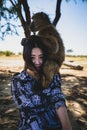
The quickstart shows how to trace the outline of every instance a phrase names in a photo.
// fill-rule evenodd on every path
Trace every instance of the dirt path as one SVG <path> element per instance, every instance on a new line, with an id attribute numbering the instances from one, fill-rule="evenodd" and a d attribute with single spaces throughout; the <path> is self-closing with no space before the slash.
<path id="1" fill-rule="evenodd" d="M 62 83 L 62 89 L 66 98 L 67 105 L 70 118 L 73 129 L 74 130 L 87 130 L 87 70 L 79 71 L 75 70 L 71 70 L 71 69 L 64 66 L 63 65 L 61 71 Z M 9 59 L 2 60 L 0 58 L 0 129 L 3 130 L 17 130 L 18 125 L 19 121 L 19 113 L 17 107 L 14 102 L 11 95 L 11 83 L 12 77 L 15 71 L 16 72 L 21 71 L 23 67 L 23 61 L 21 60 L 15 59 L 15 63 L 13 60 L 14 59 L 8 60 Z M 3 65 L 2 63 L 3 60 Z"/>

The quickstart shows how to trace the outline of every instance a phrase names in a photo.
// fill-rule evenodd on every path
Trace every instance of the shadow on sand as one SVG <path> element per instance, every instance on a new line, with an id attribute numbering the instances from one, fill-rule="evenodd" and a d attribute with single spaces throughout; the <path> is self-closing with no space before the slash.
<path id="1" fill-rule="evenodd" d="M 69 75 L 63 74 L 61 75 L 62 79 L 62 89 L 64 93 L 66 100 L 68 110 L 73 130 L 86 130 L 87 128 L 87 77 L 80 77 L 73 75 Z M 18 109 L 13 100 L 11 94 L 11 82 L 13 74 L 14 73 L 7 73 L 3 72 L 5 73 L 0 73 L 0 129 L 3 130 L 17 130 L 19 122 L 19 113 Z"/>

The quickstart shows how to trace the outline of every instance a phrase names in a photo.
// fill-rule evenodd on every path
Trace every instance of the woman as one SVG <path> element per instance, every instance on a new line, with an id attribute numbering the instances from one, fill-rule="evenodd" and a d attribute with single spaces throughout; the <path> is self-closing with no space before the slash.
<path id="1" fill-rule="evenodd" d="M 47 51 L 42 39 L 38 36 L 32 35 L 30 38 L 23 41 L 22 40 L 23 50 L 23 58 L 25 62 L 25 67 L 23 71 L 21 73 L 14 76 L 12 82 L 12 93 L 15 104 L 16 102 L 20 111 L 20 121 L 19 130 L 71 130 L 71 127 L 69 119 L 66 108 L 65 100 L 63 94 L 61 90 L 61 82 L 60 75 L 58 74 L 54 75 L 53 80 L 46 89 L 42 87 L 43 78 L 42 78 L 44 74 L 43 71 L 43 66 L 46 60 L 47 56 Z"/>

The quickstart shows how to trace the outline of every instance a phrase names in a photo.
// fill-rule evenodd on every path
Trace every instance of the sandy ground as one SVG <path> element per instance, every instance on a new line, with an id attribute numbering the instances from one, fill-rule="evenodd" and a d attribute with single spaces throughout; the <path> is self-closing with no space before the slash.
<path id="1" fill-rule="evenodd" d="M 62 79 L 62 89 L 65 96 L 68 109 L 69 115 L 71 122 L 73 130 L 87 130 L 87 69 L 85 68 L 82 70 L 76 70 L 70 69 L 70 68 L 63 65 L 60 71 Z M 17 107 L 14 102 L 12 98 L 11 91 L 11 83 L 12 77 L 15 72 L 21 72 L 22 69 L 24 65 L 24 63 L 22 59 L 18 57 L 14 58 L 2 58 L 4 57 L 0 58 L 0 130 L 17 130 L 18 125 L 19 121 L 19 112 Z M 83 63 L 82 61 L 81 63 L 79 62 L 80 65 L 87 64 L 87 62 Z"/>

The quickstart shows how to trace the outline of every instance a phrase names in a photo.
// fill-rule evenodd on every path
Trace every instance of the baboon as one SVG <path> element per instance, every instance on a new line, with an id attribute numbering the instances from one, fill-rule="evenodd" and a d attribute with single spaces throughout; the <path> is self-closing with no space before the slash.
<path id="1" fill-rule="evenodd" d="M 44 66 L 44 72 L 46 77 L 45 81 L 46 79 L 45 87 L 47 84 L 48 86 L 51 80 L 52 80 L 53 76 L 55 73 L 59 73 L 59 70 L 65 59 L 65 50 L 64 45 L 62 39 L 55 26 L 53 25 L 52 24 L 50 20 L 50 19 L 47 14 L 43 12 L 41 12 L 34 14 L 32 17 L 32 21 L 30 25 L 30 27 L 31 31 L 35 34 L 37 32 L 38 32 L 37 35 L 41 37 L 50 39 L 54 39 L 54 42 L 51 42 L 51 44 L 48 42 L 44 43 L 46 42 L 43 43 L 47 44 L 48 47 L 49 45 L 49 54 L 48 59 L 45 65 Z"/>

